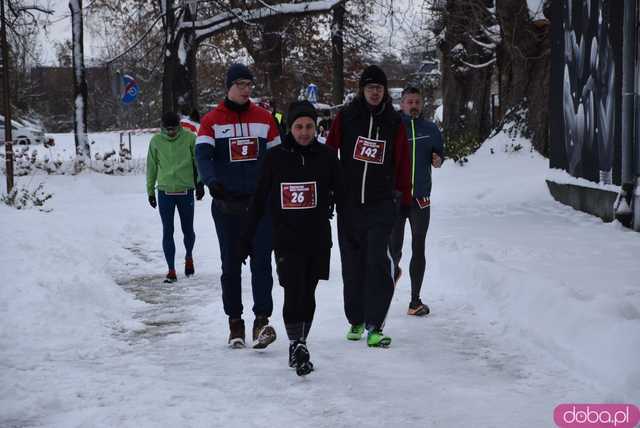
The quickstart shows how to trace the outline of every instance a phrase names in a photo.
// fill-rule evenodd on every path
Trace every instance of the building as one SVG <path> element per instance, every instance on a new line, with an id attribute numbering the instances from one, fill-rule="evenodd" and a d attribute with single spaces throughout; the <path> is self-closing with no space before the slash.
<path id="1" fill-rule="evenodd" d="M 624 224 L 640 231 L 640 44 L 640 0 L 560 0 L 552 2 L 552 16 L 560 18 L 552 20 L 552 53 L 550 107 L 550 167 L 552 171 L 547 182 L 554 198 L 577 209 L 597 215 L 605 221 L 612 221 L 617 218 Z"/>

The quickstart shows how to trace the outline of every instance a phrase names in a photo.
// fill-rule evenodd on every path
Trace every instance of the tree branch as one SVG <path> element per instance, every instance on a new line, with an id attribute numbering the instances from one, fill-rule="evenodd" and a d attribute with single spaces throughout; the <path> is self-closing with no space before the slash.
<path id="1" fill-rule="evenodd" d="M 314 1 L 302 3 L 287 3 L 245 11 L 237 9 L 233 9 L 228 12 L 224 12 L 206 20 L 202 21 L 196 21 L 193 25 L 196 30 L 196 40 L 201 41 L 209 37 L 241 22 L 253 22 L 276 16 L 287 15 L 292 15 L 327 12 L 346 0 L 324 0 L 322 1 Z"/>
<path id="2" fill-rule="evenodd" d="M 106 65 L 109 65 L 122 57 L 139 45 L 151 32 L 159 20 L 164 17 L 166 13 L 163 13 L 155 19 L 153 23 L 150 25 L 148 30 L 135 42 L 115 57 L 103 63 Z"/>
<path id="3" fill-rule="evenodd" d="M 31 11 L 40 12 L 45 14 L 52 15 L 54 14 L 54 11 L 34 4 L 35 5 L 27 6 L 21 6 L 11 10 L 15 13 L 13 14 L 18 14 L 21 12 L 26 12 Z"/>
<path id="4" fill-rule="evenodd" d="M 496 62 L 496 58 L 495 57 L 482 64 L 472 64 L 460 59 L 459 61 L 463 64 L 469 67 L 476 69 L 486 68 Z"/>

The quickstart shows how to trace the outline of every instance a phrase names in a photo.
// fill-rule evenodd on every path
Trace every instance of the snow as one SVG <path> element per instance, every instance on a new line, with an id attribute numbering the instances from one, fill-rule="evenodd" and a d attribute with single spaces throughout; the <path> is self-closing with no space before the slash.
<path id="1" fill-rule="evenodd" d="M 616 193 L 620 193 L 620 186 L 612 184 L 598 183 L 579 177 L 575 177 L 571 175 L 564 170 L 553 168 L 555 169 L 550 169 L 545 177 L 545 179 L 552 181 L 559 184 L 571 184 L 579 186 L 592 188 L 598 190 L 604 190 L 611 191 Z"/>
<path id="2" fill-rule="evenodd" d="M 460 43 L 458 43 L 452 48 L 450 52 L 453 54 L 459 55 L 465 52 L 464 46 Z"/>
<path id="3" fill-rule="evenodd" d="M 543 13 L 544 0 L 527 0 L 527 4 L 529 11 L 529 15 L 533 21 L 542 19 L 546 19 Z"/>
<path id="4" fill-rule="evenodd" d="M 476 44 L 488 50 L 492 51 L 496 49 L 497 47 L 498 46 L 494 43 L 485 43 L 481 41 L 478 40 L 471 35 L 469 35 L 470 39 Z"/>
<path id="5" fill-rule="evenodd" d="M 65 133 L 53 133 L 45 135 L 56 143 L 53 147 L 45 147 L 41 145 L 21 146 L 14 146 L 14 151 L 25 150 L 30 154 L 35 152 L 34 159 L 41 162 L 45 159 L 52 161 L 59 161 L 63 163 L 62 171 L 70 172 L 75 158 L 75 140 L 73 134 Z M 131 137 L 131 160 L 127 162 L 132 170 L 144 171 L 148 146 L 151 134 L 142 134 L 135 130 L 123 131 L 122 140 L 126 148 L 129 149 L 129 133 Z M 96 156 L 103 156 L 108 153 L 114 151 L 118 152 L 120 141 L 120 133 L 115 132 L 86 133 L 89 144 L 91 159 L 89 163 L 89 167 L 96 167 Z M 37 175 L 32 176 L 33 181 L 47 181 L 48 179 L 45 173 L 39 171 Z M 0 180 L 0 191 L 6 192 L 4 180 Z M 4 162 L 0 162 L 0 172 L 4 173 Z M 156 128 L 153 132 L 159 132 Z"/>
<path id="6" fill-rule="evenodd" d="M 434 120 L 441 123 L 443 122 L 443 111 L 444 107 L 442 104 L 435 109 L 434 116 Z"/>
<path id="7" fill-rule="evenodd" d="M 475 64 L 469 63 L 463 60 L 460 60 L 461 63 L 472 68 L 477 69 L 488 67 L 496 62 L 497 59 L 494 55 L 494 57 L 484 63 L 480 64 Z"/>
<path id="8" fill-rule="evenodd" d="M 178 48 L 178 52 L 177 52 L 179 60 L 181 65 L 185 65 L 186 63 L 187 57 L 187 53 L 185 43 L 185 37 L 181 36 Z"/>
<path id="9" fill-rule="evenodd" d="M 501 41 L 501 28 L 499 24 L 496 24 L 488 28 L 484 27 L 483 26 L 483 31 L 485 35 L 489 38 L 490 41 L 496 45 L 497 45 L 502 42 Z"/>
<path id="10" fill-rule="evenodd" d="M 194 32 L 197 39 L 208 37 L 236 24 L 241 23 L 246 25 L 255 20 L 281 15 L 329 11 L 334 6 L 338 3 L 338 0 L 323 0 L 321 1 L 313 1 L 295 4 L 282 4 L 270 5 L 250 10 L 244 10 L 236 8 L 220 13 L 211 18 L 187 24 L 183 22 L 180 26 L 195 25 L 198 29 Z"/>
<path id="11" fill-rule="evenodd" d="M 546 188 L 547 161 L 534 153 L 526 140 L 513 141 L 502 133 L 485 143 L 463 168 L 450 161 L 434 172 L 431 221 L 427 244 L 428 269 L 422 295 L 433 313 L 424 319 L 405 316 L 409 293 L 408 275 L 404 275 L 395 292 L 385 330 L 394 340 L 389 350 L 368 349 L 363 342 L 346 342 L 338 249 L 332 252 L 331 279 L 318 286 L 316 316 L 308 345 L 317 371 L 301 379 L 286 366 L 288 344 L 281 318 L 282 289 L 274 284 L 274 323 L 279 339 L 265 351 L 227 349 L 227 320 L 222 310 L 218 245 L 210 213 L 210 199 L 196 203 L 196 277 L 169 285 L 160 283 L 166 269 L 161 248 L 161 225 L 157 210 L 148 207 L 143 175 L 109 176 L 88 172 L 73 176 L 41 176 L 53 198 L 46 204 L 53 212 L 19 211 L 0 205 L 0 271 L 6 283 L 0 290 L 0 426 L 94 427 L 217 426 L 439 426 L 518 427 L 549 426 L 556 405 L 569 402 L 640 402 L 640 293 L 639 236 L 616 223 L 608 224 L 553 201 Z M 244 267 L 245 321 L 251 326 L 249 275 Z M 144 155 L 149 134 L 133 140 L 134 159 Z M 119 138 L 115 134 L 90 134 L 104 148 Z M 185 256 L 176 217 L 176 261 Z M 73 142 L 73 135 L 56 135 L 56 151 Z M 407 225 L 402 268 L 408 274 L 409 230 Z M 18 177 L 18 185 L 32 186 L 40 177 Z M 517 152 L 503 150 L 513 142 L 524 146 Z"/>

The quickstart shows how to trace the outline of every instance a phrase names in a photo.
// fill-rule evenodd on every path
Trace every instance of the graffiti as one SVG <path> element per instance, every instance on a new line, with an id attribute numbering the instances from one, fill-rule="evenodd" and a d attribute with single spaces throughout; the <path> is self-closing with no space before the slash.
<path id="1" fill-rule="evenodd" d="M 609 22 L 603 20 L 603 3 L 599 1 L 598 16 L 598 28 L 597 39 L 600 47 L 597 51 L 597 58 L 595 67 L 596 83 L 595 87 L 597 104 L 597 138 L 600 182 L 607 184 L 612 184 L 613 154 L 613 149 L 615 133 L 617 95 L 615 91 L 616 65 L 608 35 Z"/>
<path id="2" fill-rule="evenodd" d="M 618 95 L 615 90 L 616 78 L 616 61 L 609 37 L 610 22 L 606 18 L 607 0 L 568 0 L 563 3 L 564 70 L 563 77 L 562 106 L 566 168 L 571 175 L 598 179 L 602 182 L 609 184 L 612 180 L 613 158 L 616 116 L 616 107 L 618 103 Z M 598 174 L 590 174 L 585 163 L 585 156 L 597 157 Z"/>

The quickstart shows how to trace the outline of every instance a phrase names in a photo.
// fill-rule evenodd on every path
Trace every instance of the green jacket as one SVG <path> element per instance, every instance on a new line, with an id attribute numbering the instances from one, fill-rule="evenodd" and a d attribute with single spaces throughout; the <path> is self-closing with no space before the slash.
<path id="1" fill-rule="evenodd" d="M 156 181 L 158 190 L 169 192 L 176 192 L 193 189 L 197 178 L 194 153 L 195 149 L 195 134 L 180 129 L 175 138 L 170 138 L 163 132 L 153 136 L 149 145 L 147 159 L 147 191 L 149 195 L 155 195 Z"/>

